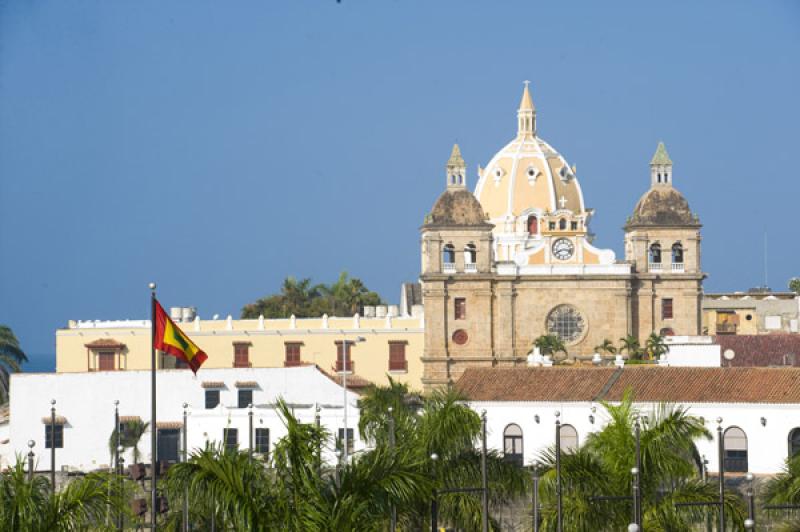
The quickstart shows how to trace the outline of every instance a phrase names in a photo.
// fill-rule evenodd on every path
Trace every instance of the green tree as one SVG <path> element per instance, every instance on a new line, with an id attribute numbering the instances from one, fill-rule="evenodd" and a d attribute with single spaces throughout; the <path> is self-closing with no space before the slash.
<path id="1" fill-rule="evenodd" d="M 797 454 L 787 459 L 783 469 L 780 473 L 769 479 L 765 484 L 761 492 L 760 498 L 762 503 L 766 505 L 796 505 L 800 504 L 800 454 Z M 795 518 L 788 520 L 780 525 L 777 530 L 788 532 L 795 532 L 800 530 L 800 519 Z"/>
<path id="2" fill-rule="evenodd" d="M 146 433 L 149 427 L 149 422 L 144 422 L 140 420 L 133 420 L 122 424 L 123 428 L 120 434 L 119 443 L 125 450 L 132 449 L 132 455 L 133 463 L 138 463 L 141 457 L 141 453 L 139 449 L 139 444 L 143 435 Z M 117 446 L 117 430 L 113 429 L 109 439 L 109 451 L 113 457 Z"/>
<path id="3" fill-rule="evenodd" d="M 409 392 L 406 385 L 392 382 L 386 387 L 373 387 L 366 391 L 359 403 L 360 409 L 359 432 L 379 449 L 387 448 L 389 432 L 387 408 L 391 407 L 395 428 L 396 454 L 401 460 L 414 466 L 419 474 L 427 478 L 436 489 L 481 486 L 480 454 L 477 450 L 481 424 L 479 416 L 463 403 L 463 398 L 453 391 L 439 391 L 422 398 Z M 493 505 L 506 503 L 509 499 L 523 495 L 528 485 L 529 475 L 525 470 L 505 461 L 496 451 L 490 451 L 487 460 L 491 499 Z M 480 530 L 481 514 L 481 498 L 476 493 L 454 493 L 441 496 L 439 509 L 442 522 L 461 530 Z M 416 493 L 408 505 L 397 507 L 398 520 L 404 530 L 419 530 L 426 527 L 430 504 L 430 492 Z M 438 460 L 431 460 L 431 454 L 437 454 Z"/>
<path id="4" fill-rule="evenodd" d="M 29 481 L 21 456 L 14 466 L 0 474 L 0 529 L 10 531 L 42 532 L 103 529 L 107 517 L 113 518 L 120 514 L 128 515 L 125 484 L 113 476 L 105 473 L 91 473 L 82 478 L 73 479 L 62 489 L 54 494 L 48 480 L 42 476 L 35 476 Z"/>
<path id="5" fill-rule="evenodd" d="M 666 354 L 669 350 L 669 348 L 665 342 L 663 336 L 652 332 L 646 342 L 645 349 L 645 353 L 650 360 L 658 360 L 661 355 Z"/>
<path id="6" fill-rule="evenodd" d="M 533 345 L 539 348 L 543 355 L 550 355 L 554 357 L 558 353 L 564 353 L 564 359 L 567 355 L 566 347 L 561 338 L 555 335 L 541 335 L 535 339 Z"/>
<path id="7" fill-rule="evenodd" d="M 788 286 L 789 290 L 790 290 L 798 294 L 800 294 L 800 278 L 796 277 L 789 280 Z"/>
<path id="8" fill-rule="evenodd" d="M 9 384 L 10 372 L 21 372 L 21 364 L 28 361 L 27 357 L 21 348 L 18 340 L 10 327 L 4 325 L 0 325 L 0 404 L 5 404 L 8 400 Z"/>
<path id="9" fill-rule="evenodd" d="M 617 349 L 609 339 L 604 339 L 602 343 L 594 347 L 594 350 L 599 353 L 607 353 L 612 355 L 617 353 Z"/>
<path id="10" fill-rule="evenodd" d="M 377 305 L 383 303 L 377 292 L 369 291 L 360 279 L 350 277 L 346 272 L 342 272 L 336 282 L 330 285 L 321 284 L 313 286 L 309 278 L 298 280 L 293 277 L 286 278 L 279 294 L 269 295 L 243 307 L 241 315 L 242 319 L 254 319 L 262 315 L 266 318 L 287 318 L 293 315 L 299 318 L 306 317 L 318 317 L 324 314 L 332 315 L 349 316 L 360 313 L 365 305 Z"/>
<path id="11" fill-rule="evenodd" d="M 694 441 L 700 438 L 711 438 L 701 419 L 689 415 L 685 408 L 661 404 L 645 418 L 641 431 L 641 486 L 643 530 L 691 530 L 693 525 L 702 523 L 709 507 L 675 507 L 675 502 L 715 502 L 718 497 L 716 484 L 702 482 L 699 476 L 699 456 Z M 639 413 L 634 409 L 632 395 L 627 392 L 619 405 L 603 404 L 611 420 L 601 431 L 589 435 L 582 446 L 573 452 L 563 452 L 561 457 L 564 530 L 611 531 L 626 530 L 631 518 L 631 503 L 620 501 L 591 501 L 594 496 L 625 496 L 631 493 L 631 469 L 635 464 L 635 447 L 634 424 Z M 544 471 L 540 485 L 540 499 L 543 505 L 543 530 L 556 530 L 555 449 L 547 449 L 541 456 Z M 742 529 L 745 512 L 743 502 L 730 492 L 726 499 L 726 515 L 736 531 Z"/>
<path id="12" fill-rule="evenodd" d="M 619 351 L 621 354 L 624 350 L 627 354 L 629 359 L 634 360 L 641 359 L 642 353 L 641 347 L 637 338 L 633 335 L 629 335 L 623 338 L 620 338 L 620 346 Z"/>

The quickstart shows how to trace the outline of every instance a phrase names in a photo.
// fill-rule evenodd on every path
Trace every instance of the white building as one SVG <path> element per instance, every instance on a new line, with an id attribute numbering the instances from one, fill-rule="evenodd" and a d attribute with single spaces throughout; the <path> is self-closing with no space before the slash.
<path id="1" fill-rule="evenodd" d="M 229 442 L 244 450 L 248 448 L 249 404 L 253 403 L 254 444 L 271 451 L 277 441 L 287 432 L 274 407 L 276 400 L 283 398 L 302 422 L 313 423 L 318 408 L 322 426 L 332 434 L 329 447 L 323 451 L 325 460 L 335 461 L 335 439 L 344 426 L 344 389 L 314 365 L 290 368 L 201 369 L 196 376 L 185 370 L 162 370 L 158 372 L 157 422 L 161 459 L 173 459 L 179 455 L 184 403 L 188 404 L 187 436 L 189 449 L 201 448 L 208 442 L 221 442 L 226 434 Z M 12 374 L 9 433 L 10 443 L 0 448 L 7 448 L 4 462 L 13 463 L 17 454 L 28 454 L 27 441 L 34 440 L 38 470 L 50 470 L 50 451 L 45 441 L 50 422 L 51 399 L 56 399 L 56 469 L 88 471 L 109 466 L 110 462 L 109 439 L 114 427 L 115 400 L 119 400 L 119 412 L 122 423 L 133 420 L 150 421 L 151 389 L 149 371 L 127 371 L 59 374 Z M 357 395 L 348 390 L 348 434 L 355 452 L 364 447 L 356 429 L 358 421 Z M 143 462 L 151 462 L 151 434 L 149 430 L 141 439 L 139 447 Z M 130 464 L 132 454 L 128 451 L 124 459 Z"/>
<path id="2" fill-rule="evenodd" d="M 544 449 L 555 444 L 555 412 L 559 412 L 562 425 L 562 448 L 581 444 L 588 433 L 600 430 L 609 421 L 600 401 L 618 403 L 627 389 L 632 391 L 638 410 L 649 416 L 659 402 L 680 404 L 688 408 L 690 414 L 704 419 L 706 426 L 716 439 L 717 418 L 721 418 L 726 446 L 726 473 L 774 474 L 780 471 L 788 455 L 800 451 L 800 370 L 787 368 L 737 368 L 630 366 L 619 368 L 572 368 L 555 366 L 550 368 L 469 368 L 456 385 L 468 397 L 470 406 L 478 412 L 486 409 L 489 447 L 514 455 L 525 464 L 532 464 Z M 709 461 L 708 471 L 718 471 L 717 441 L 713 439 L 697 441 L 698 451 Z"/>

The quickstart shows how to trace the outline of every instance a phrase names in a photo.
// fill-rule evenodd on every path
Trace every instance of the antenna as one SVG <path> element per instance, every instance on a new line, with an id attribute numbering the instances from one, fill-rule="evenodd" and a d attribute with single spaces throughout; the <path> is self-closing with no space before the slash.
<path id="1" fill-rule="evenodd" d="M 769 286 L 768 283 L 768 234 L 765 229 L 764 236 L 764 258 L 763 256 L 764 262 L 764 287 L 766 288 Z"/>

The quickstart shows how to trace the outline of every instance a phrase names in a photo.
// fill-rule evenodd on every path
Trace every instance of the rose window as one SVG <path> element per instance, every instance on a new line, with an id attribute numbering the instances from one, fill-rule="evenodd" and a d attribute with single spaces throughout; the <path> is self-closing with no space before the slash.
<path id="1" fill-rule="evenodd" d="M 584 318 L 576 308 L 570 305 L 559 305 L 552 310 L 547 317 L 546 325 L 549 334 L 555 335 L 566 343 L 574 342 L 581 337 L 586 327 Z"/>

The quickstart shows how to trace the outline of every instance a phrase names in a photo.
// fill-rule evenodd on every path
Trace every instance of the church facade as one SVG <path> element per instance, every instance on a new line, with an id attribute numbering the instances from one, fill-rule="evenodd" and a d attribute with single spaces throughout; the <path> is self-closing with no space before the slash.
<path id="1" fill-rule="evenodd" d="M 625 223 L 625 260 L 618 260 L 612 250 L 595 248 L 589 226 L 594 210 L 586 207 L 575 167 L 538 135 L 535 109 L 526 83 L 517 115 L 517 136 L 480 169 L 474 193 L 467 189 L 466 165 L 456 145 L 446 166 L 446 187 L 421 226 L 422 282 L 425 326 L 423 386 L 427 389 L 454 383 L 468 366 L 513 366 L 523 364 L 537 336 L 556 335 L 565 343 L 569 356 L 592 354 L 606 338 L 617 345 L 622 337 L 633 336 L 643 343 L 652 332 L 668 335 L 700 335 L 702 280 L 699 220 L 672 182 L 672 163 L 663 144 L 659 144 L 650 164 L 650 187 Z"/>

